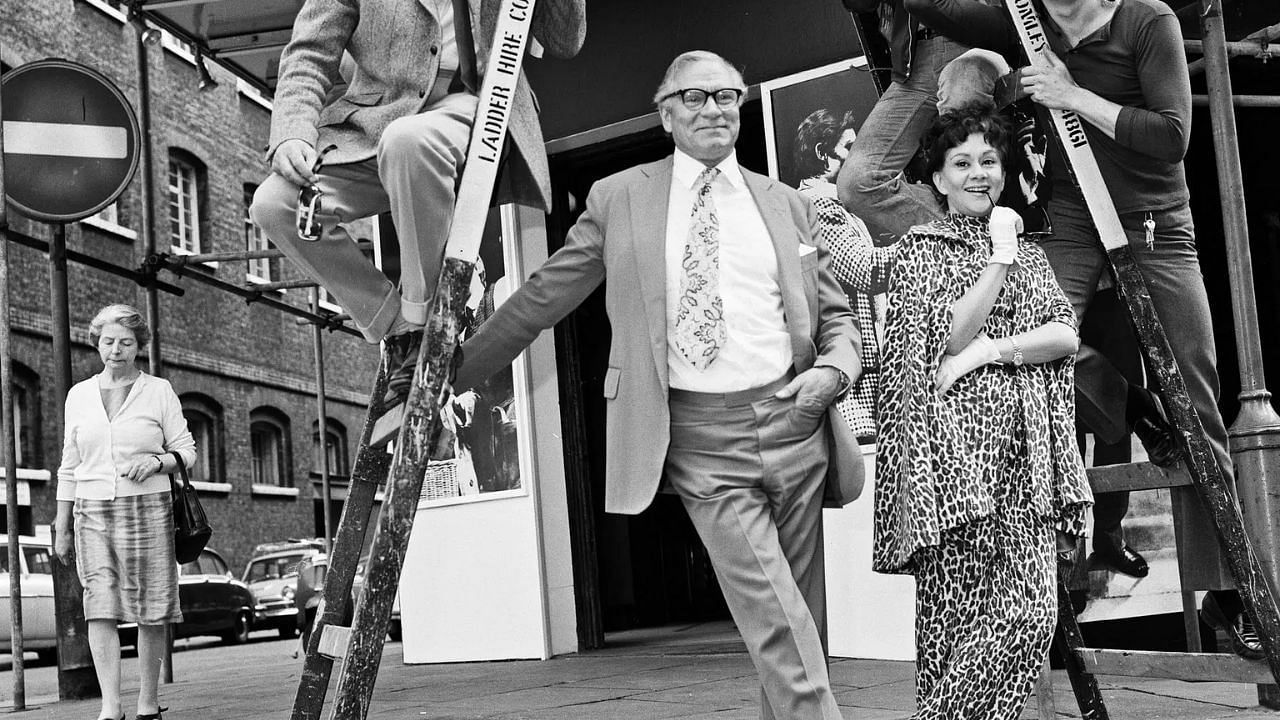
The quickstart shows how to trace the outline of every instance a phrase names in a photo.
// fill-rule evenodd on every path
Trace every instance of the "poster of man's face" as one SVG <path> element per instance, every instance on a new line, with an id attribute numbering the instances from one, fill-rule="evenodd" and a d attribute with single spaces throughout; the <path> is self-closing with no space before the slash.
<path id="1" fill-rule="evenodd" d="M 864 58 L 859 57 L 763 83 L 761 88 L 770 176 L 794 187 L 813 175 L 817 166 L 838 152 L 839 138 L 844 135 L 843 150 L 847 147 L 874 105 L 878 97 Z M 835 141 L 814 143 L 812 132 L 806 133 L 806 127 L 815 128 L 818 123 L 814 113 L 824 113 L 823 128 L 827 117 L 835 122 Z"/>

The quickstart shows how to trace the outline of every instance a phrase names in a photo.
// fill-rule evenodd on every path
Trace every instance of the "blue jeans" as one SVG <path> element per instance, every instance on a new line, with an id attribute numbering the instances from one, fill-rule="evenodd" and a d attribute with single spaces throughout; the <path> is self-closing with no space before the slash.
<path id="1" fill-rule="evenodd" d="M 902 173 L 919 148 L 921 139 L 938 114 L 938 78 L 944 66 L 969 48 L 944 37 L 935 37 L 918 41 L 911 74 L 904 82 L 894 81 L 880 98 L 862 125 L 839 174 L 838 182 L 840 199 L 851 212 L 867 224 L 877 245 L 890 244 L 902 236 L 910 227 L 940 218 L 945 213 L 930 184 L 908 182 Z M 956 89 L 956 95 L 966 95 L 964 89 Z"/>
<path id="2" fill-rule="evenodd" d="M 1154 242 L 1148 247 L 1143 226 L 1146 212 L 1121 213 L 1119 217 L 1176 361 L 1215 458 L 1229 486 L 1235 483 L 1225 424 L 1217 404 L 1220 393 L 1211 313 L 1198 259 L 1190 210 L 1187 205 L 1149 213 L 1155 224 Z M 1087 209 L 1077 194 L 1059 192 L 1049 206 L 1054 235 L 1041 243 L 1058 281 L 1081 322 L 1108 261 Z M 1117 369 L 1093 348 L 1082 344 L 1076 358 L 1077 417 L 1104 442 L 1116 442 L 1128 432 L 1125 416 L 1128 383 Z M 1219 559 L 1213 527 L 1190 488 L 1174 488 L 1174 515 L 1179 524 L 1178 547 L 1185 589 L 1222 589 L 1234 586 Z"/>

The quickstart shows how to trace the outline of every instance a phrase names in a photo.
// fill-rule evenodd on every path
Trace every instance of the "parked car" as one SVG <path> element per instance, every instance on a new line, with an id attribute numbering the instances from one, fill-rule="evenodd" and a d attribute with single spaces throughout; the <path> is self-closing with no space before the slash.
<path id="1" fill-rule="evenodd" d="M 253 626 L 254 598 L 248 587 L 233 576 L 222 555 L 207 547 L 197 560 L 180 566 L 179 581 L 180 606 L 184 617 L 183 622 L 173 626 L 175 638 L 211 635 L 220 636 L 227 644 L 240 644 L 247 641 Z M 122 623 L 119 627 L 122 645 L 136 644 L 137 629 L 134 623 Z"/>
<path id="2" fill-rule="evenodd" d="M 258 545 L 254 551 L 254 557 L 247 565 L 242 578 L 254 595 L 254 626 L 258 629 L 275 628 L 282 638 L 293 638 L 299 629 L 297 606 L 295 602 L 298 580 L 298 567 L 303 561 L 323 553 L 323 541 L 290 540 L 282 542 Z"/>
<path id="3" fill-rule="evenodd" d="M 48 538 L 21 536 L 19 540 L 19 567 L 21 588 L 24 650 L 35 652 L 43 662 L 55 662 L 57 657 L 57 637 L 50 543 Z M 0 537 L 0 652 L 12 653 L 12 628 L 8 547 L 6 538 Z"/>
<path id="4" fill-rule="evenodd" d="M 328 555 L 318 554 L 303 562 L 298 571 L 297 593 L 295 597 L 298 626 L 303 636 L 304 644 L 309 642 L 309 638 L 323 593 L 329 562 Z M 367 555 L 359 561 L 353 581 L 352 593 L 345 622 L 349 625 L 353 616 L 355 605 L 362 587 L 368 559 Z M 393 601 L 391 621 L 387 633 L 392 640 L 398 642 L 402 637 L 400 595 L 398 591 Z"/>

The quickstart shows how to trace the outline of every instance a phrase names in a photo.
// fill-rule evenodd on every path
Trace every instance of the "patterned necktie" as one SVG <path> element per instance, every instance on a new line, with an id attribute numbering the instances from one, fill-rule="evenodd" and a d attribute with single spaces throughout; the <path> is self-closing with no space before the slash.
<path id="1" fill-rule="evenodd" d="M 675 324 L 675 345 L 683 356 L 698 370 L 705 370 L 714 360 L 725 343 L 727 334 L 723 314 L 723 304 L 719 288 L 719 224 L 711 192 L 711 184 L 720 172 L 717 168 L 707 168 L 698 177 L 697 195 L 692 210 L 689 232 L 681 265 L 684 271 L 680 283 L 680 292 Z"/>

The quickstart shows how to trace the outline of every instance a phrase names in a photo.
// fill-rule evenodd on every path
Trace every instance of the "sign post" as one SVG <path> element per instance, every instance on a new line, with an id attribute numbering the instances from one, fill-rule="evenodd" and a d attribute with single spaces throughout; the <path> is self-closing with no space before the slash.
<path id="1" fill-rule="evenodd" d="M 60 425 L 63 401 L 70 387 L 70 334 L 66 274 L 65 224 L 94 214 L 116 201 L 137 171 L 140 134 L 136 116 L 123 94 L 106 77 L 88 67 L 63 60 L 43 60 L 18 67 L 0 79 L 0 128 L 0 197 L 0 232 L 7 206 L 24 215 L 54 224 L 49 257 L 52 330 L 54 351 L 56 406 Z M 59 689 L 63 700 L 99 694 L 88 644 L 79 581 L 74 568 L 54 562 L 55 599 L 58 633 Z M 0 387 L 7 388 L 9 362 L 7 273 L 0 269 L 0 339 Z M 21 660 L 15 657 L 15 707 L 21 707 Z M 12 432 L 5 432 L 7 465 L 13 466 Z M 16 549 L 17 523 L 9 522 L 9 548 Z M 7 265 L 7 239 L 0 235 L 0 261 Z M 21 615 L 14 614 L 14 638 L 21 636 Z M 3 421 L 12 423 L 11 412 L 3 412 Z M 20 589 L 11 589 L 11 596 L 20 597 Z"/>

